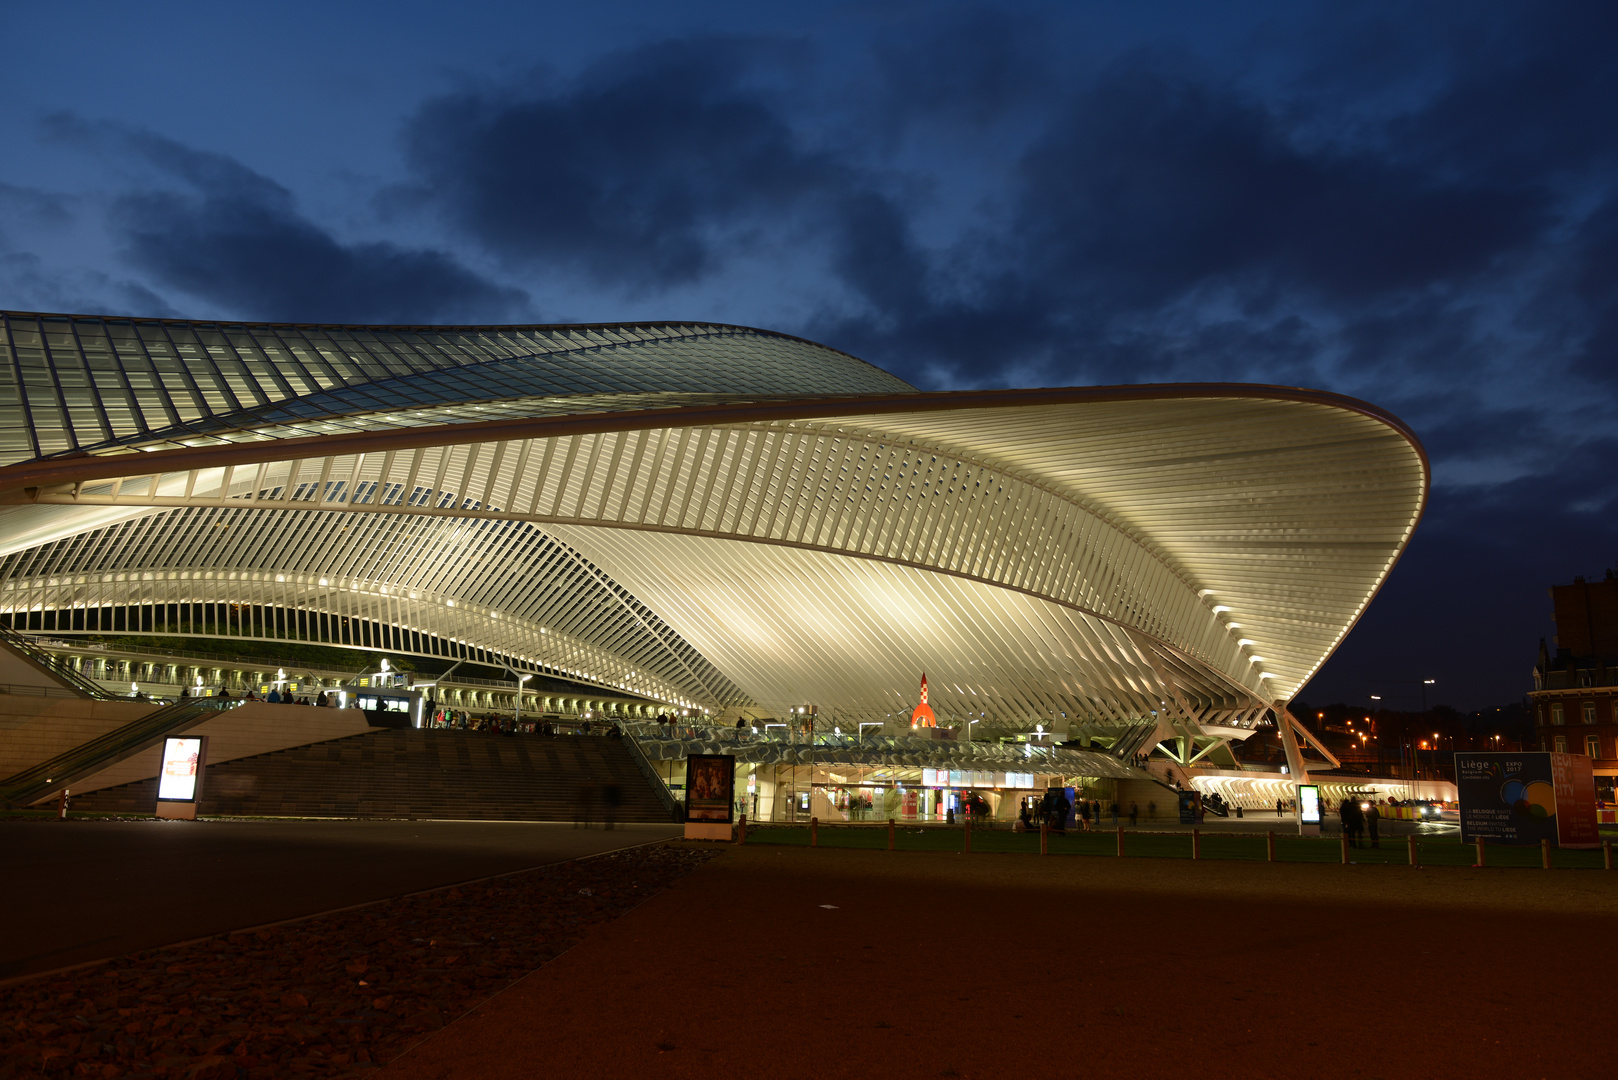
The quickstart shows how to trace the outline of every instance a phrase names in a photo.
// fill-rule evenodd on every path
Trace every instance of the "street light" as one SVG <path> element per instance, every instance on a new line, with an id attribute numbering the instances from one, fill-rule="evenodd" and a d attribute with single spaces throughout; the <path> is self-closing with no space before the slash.
<path id="1" fill-rule="evenodd" d="M 514 728 L 520 721 L 520 715 L 523 685 L 532 678 L 532 674 L 519 673 L 508 666 L 502 664 L 505 670 L 514 677 L 517 682 L 516 703 L 514 713 Z"/>

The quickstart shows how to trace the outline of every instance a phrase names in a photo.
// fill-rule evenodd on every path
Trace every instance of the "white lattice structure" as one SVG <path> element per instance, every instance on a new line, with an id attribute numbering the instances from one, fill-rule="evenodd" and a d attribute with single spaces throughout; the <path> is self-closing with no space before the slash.
<path id="1" fill-rule="evenodd" d="M 1310 678 L 1363 611 L 1412 534 L 1428 493 L 1428 466 L 1416 438 L 1396 419 L 1364 403 L 1320 392 L 1237 384 L 923 393 L 849 356 L 797 339 L 738 327 L 680 324 L 596 327 L 326 328 L 10 315 L 5 318 L 0 484 L 0 617 L 50 630 L 189 628 L 223 636 L 304 638 L 429 655 L 478 655 L 710 710 L 775 715 L 806 701 L 847 724 L 909 714 L 918 673 L 930 672 L 940 723 L 1159 725 L 1159 736 L 1241 734 Z"/>

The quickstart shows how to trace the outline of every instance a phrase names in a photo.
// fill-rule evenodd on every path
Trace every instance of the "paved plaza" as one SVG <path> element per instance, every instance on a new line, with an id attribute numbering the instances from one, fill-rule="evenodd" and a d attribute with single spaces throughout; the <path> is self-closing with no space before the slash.
<path id="1" fill-rule="evenodd" d="M 7 872 L 6 918 L 0 920 L 0 980 L 172 943 L 676 836 L 681 826 L 632 824 L 609 831 L 576 829 L 567 824 L 521 822 L 305 820 L 301 821 L 0 821 L 0 862 Z"/>
<path id="2" fill-rule="evenodd" d="M 1233 1078 L 1589 1077 L 1611 1070 L 1604 1039 L 1581 1037 L 1607 1028 L 1606 1002 L 1590 992 L 1586 973 L 1618 962 L 1618 946 L 1607 931 L 1618 912 L 1618 875 L 1593 871 L 1467 870 L 878 852 L 751 846 L 731 850 L 441 1031 L 377 1074 L 380 1080 L 599 1076 L 1002 1077 L 1025 1075 Z"/>

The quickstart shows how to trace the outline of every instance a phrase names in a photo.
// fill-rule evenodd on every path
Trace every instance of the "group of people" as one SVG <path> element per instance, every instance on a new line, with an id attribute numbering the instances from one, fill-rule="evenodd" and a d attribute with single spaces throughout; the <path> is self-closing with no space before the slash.
<path id="1" fill-rule="evenodd" d="M 1361 847 L 1361 834 L 1368 834 L 1369 843 L 1372 848 L 1379 848 L 1379 825 L 1381 814 L 1375 802 L 1369 802 L 1363 806 L 1358 799 L 1344 798 L 1339 805 L 1338 811 L 1344 835 L 1353 847 Z"/>
<path id="2" fill-rule="evenodd" d="M 1042 822 L 1053 832 L 1064 833 L 1070 812 L 1074 812 L 1080 831 L 1088 831 L 1101 827 L 1105 821 L 1104 813 L 1109 814 L 1113 825 L 1117 826 L 1126 811 L 1131 827 L 1138 823 L 1140 811 L 1138 802 L 1131 800 L 1126 809 L 1116 800 L 1111 801 L 1105 809 L 1099 800 L 1079 798 L 1075 804 L 1070 803 L 1062 789 L 1051 788 L 1036 800 L 1031 797 L 1024 801 L 1019 817 L 1023 830 L 1031 830 Z M 1150 818 L 1155 821 L 1157 814 L 1157 803 L 1150 801 L 1147 808 Z"/>
<path id="3" fill-rule="evenodd" d="M 245 690 L 241 696 L 244 701 L 259 701 L 306 706 L 335 706 L 336 702 L 335 695 L 329 699 L 327 693 L 323 691 L 313 701 L 307 696 L 295 696 L 289 691 L 283 694 L 278 687 L 272 686 L 268 692 L 262 697 L 252 689 Z M 190 687 L 182 687 L 179 698 L 183 700 L 210 696 L 200 691 L 193 696 Z M 222 686 L 211 696 L 218 700 L 232 700 L 235 696 Z"/>

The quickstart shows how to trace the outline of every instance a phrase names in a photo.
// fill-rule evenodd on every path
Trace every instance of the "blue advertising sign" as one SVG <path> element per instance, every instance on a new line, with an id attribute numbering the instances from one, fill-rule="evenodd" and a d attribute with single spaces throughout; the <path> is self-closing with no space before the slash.
<path id="1" fill-rule="evenodd" d="M 1200 824 L 1202 815 L 1201 798 L 1200 792 L 1190 791 L 1180 791 L 1179 796 L 1179 820 L 1181 824 Z"/>
<path id="2" fill-rule="evenodd" d="M 1502 845 L 1538 845 L 1542 839 L 1557 840 L 1557 804 L 1550 753 L 1476 753 L 1456 752 L 1455 757 L 1461 836 L 1463 844 L 1480 839 Z"/>

